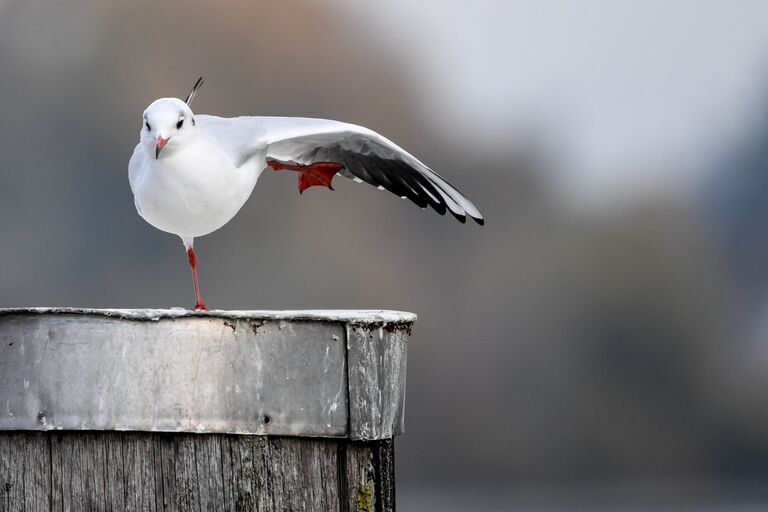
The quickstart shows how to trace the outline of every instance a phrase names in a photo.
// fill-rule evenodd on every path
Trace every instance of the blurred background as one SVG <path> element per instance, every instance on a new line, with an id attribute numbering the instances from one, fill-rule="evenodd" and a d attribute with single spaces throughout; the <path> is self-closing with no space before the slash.
<path id="1" fill-rule="evenodd" d="M 459 187 L 485 214 L 487 226 L 462 225 L 363 185 L 337 179 L 335 192 L 314 188 L 299 197 L 294 175 L 265 172 L 246 207 L 227 227 L 197 241 L 203 294 L 211 307 L 246 309 L 319 308 L 386 308 L 413 311 L 420 316 L 409 348 L 406 434 L 397 439 L 398 505 L 403 511 L 590 510 L 764 510 L 768 503 L 768 4 L 762 1 L 465 1 L 247 0 L 195 1 L 0 0 L 0 306 L 168 307 L 193 305 L 192 283 L 181 241 L 148 225 L 135 213 L 126 166 L 138 137 L 143 109 L 158 96 L 184 96 L 201 73 L 208 81 L 194 103 L 196 112 L 228 116 L 249 114 L 326 117 L 365 125 L 395 140 Z"/>

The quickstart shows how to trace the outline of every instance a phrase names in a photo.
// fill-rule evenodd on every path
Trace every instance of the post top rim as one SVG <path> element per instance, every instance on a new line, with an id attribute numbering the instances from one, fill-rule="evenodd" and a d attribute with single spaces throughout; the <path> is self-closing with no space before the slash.
<path id="1" fill-rule="evenodd" d="M 220 310 L 198 311 L 177 307 L 162 309 L 130 308 L 125 309 L 111 308 L 51 307 L 18 307 L 16 308 L 0 308 L 0 317 L 11 315 L 72 315 L 99 316 L 130 320 L 138 320 L 157 321 L 161 319 L 186 318 L 196 317 L 257 320 L 312 321 L 340 322 L 356 324 L 401 323 L 415 323 L 417 315 L 410 312 L 391 310 L 354 310 L 350 309 L 286 310 Z"/>

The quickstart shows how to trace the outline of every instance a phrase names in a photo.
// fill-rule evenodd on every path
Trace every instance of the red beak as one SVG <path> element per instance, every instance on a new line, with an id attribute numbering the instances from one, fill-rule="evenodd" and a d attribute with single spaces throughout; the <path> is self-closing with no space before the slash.
<path id="1" fill-rule="evenodd" d="M 156 140 L 156 159 L 160 158 L 159 157 L 160 152 L 166 145 L 169 139 L 165 139 L 160 136 L 158 136 Z"/>

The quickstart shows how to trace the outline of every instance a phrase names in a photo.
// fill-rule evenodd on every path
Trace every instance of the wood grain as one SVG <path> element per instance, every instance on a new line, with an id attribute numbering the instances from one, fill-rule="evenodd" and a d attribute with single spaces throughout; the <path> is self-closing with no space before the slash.
<path id="1" fill-rule="evenodd" d="M 20 432 L 2 431 L 0 435 L 0 512 L 77 511 L 200 511 L 342 511 L 381 512 L 394 511 L 394 449 L 392 440 L 365 442 L 333 439 L 215 434 L 182 434 L 131 432 Z"/>

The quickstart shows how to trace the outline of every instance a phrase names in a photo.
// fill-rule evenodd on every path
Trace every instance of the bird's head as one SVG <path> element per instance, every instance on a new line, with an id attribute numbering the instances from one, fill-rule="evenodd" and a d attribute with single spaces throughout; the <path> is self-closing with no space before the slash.
<path id="1" fill-rule="evenodd" d="M 172 98 L 160 98 L 148 106 L 143 115 L 143 124 L 141 132 L 141 140 L 148 154 L 153 154 L 157 160 L 162 153 L 167 153 L 179 147 L 196 135 L 196 129 L 194 116 L 188 105 L 180 99 Z"/>
<path id="2" fill-rule="evenodd" d="M 203 83 L 202 77 L 200 77 L 185 101 L 175 98 L 162 98 L 155 101 L 147 107 L 143 114 L 143 124 L 140 137 L 148 154 L 154 154 L 155 158 L 159 159 L 161 153 L 166 154 L 173 151 L 193 139 L 197 134 L 196 122 L 190 106 L 198 90 Z"/>

